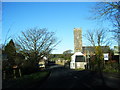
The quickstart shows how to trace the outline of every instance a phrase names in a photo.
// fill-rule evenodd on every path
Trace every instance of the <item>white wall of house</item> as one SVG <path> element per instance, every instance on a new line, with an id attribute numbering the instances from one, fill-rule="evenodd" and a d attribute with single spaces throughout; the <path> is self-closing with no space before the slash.
<path id="1" fill-rule="evenodd" d="M 76 64 L 76 69 L 82 68 L 80 69 L 85 69 L 85 64 L 86 66 L 87 62 L 78 62 L 74 63 Z"/>
<path id="2" fill-rule="evenodd" d="M 76 57 L 77 56 L 81 56 L 86 57 L 84 56 L 85 55 L 80 52 L 76 52 L 75 54 L 71 56 L 70 69 L 76 69 L 80 68 L 85 69 L 85 65 L 87 64 L 86 59 L 85 57 L 85 60 L 84 62 L 77 62 L 75 61 Z"/>
<path id="3" fill-rule="evenodd" d="M 75 62 L 70 62 L 70 69 L 75 69 Z"/>

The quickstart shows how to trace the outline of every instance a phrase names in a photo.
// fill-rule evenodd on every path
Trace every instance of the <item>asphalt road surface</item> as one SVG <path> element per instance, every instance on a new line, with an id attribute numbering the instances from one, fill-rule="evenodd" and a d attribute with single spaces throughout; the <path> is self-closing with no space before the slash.
<path id="1" fill-rule="evenodd" d="M 102 76 L 98 73 L 85 70 L 81 71 L 79 71 L 68 69 L 58 65 L 53 65 L 55 66 L 51 66 L 49 70 L 51 71 L 51 73 L 49 77 L 44 82 L 38 86 L 39 90 L 41 88 L 65 88 L 69 89 L 80 88 L 86 88 L 94 90 L 94 89 L 98 88 L 111 89 L 111 88 L 120 89 L 119 82 L 120 84 L 120 79 L 118 78 L 110 77 L 106 76 L 106 74 L 101 77 Z"/>

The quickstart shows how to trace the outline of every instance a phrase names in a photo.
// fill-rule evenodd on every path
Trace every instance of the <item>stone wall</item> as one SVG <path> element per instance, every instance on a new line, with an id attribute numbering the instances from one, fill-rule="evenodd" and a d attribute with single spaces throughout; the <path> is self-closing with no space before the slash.
<path id="1" fill-rule="evenodd" d="M 82 52 L 82 30 L 79 28 L 74 28 L 74 52 Z"/>

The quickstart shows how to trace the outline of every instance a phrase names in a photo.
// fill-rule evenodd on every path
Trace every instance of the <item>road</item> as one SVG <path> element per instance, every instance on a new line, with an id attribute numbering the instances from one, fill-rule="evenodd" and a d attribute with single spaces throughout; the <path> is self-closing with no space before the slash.
<path id="1" fill-rule="evenodd" d="M 42 88 L 65 88 L 69 89 L 80 88 L 85 88 L 94 89 L 100 87 L 109 89 L 112 88 L 120 88 L 118 82 L 119 84 L 119 80 L 117 79 L 118 80 L 113 79 L 115 78 L 109 79 L 106 77 L 105 77 L 102 79 L 98 73 L 85 70 L 81 71 L 79 71 L 68 69 L 58 65 L 56 65 L 52 66 L 49 70 L 51 71 L 51 73 L 47 80 L 42 84 L 37 87 Z M 111 83 L 109 82 L 112 81 Z"/>

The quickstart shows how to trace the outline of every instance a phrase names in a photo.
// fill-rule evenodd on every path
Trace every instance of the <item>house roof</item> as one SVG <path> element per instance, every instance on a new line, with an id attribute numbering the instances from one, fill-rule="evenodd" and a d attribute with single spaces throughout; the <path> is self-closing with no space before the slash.
<path id="1" fill-rule="evenodd" d="M 83 46 L 82 49 L 83 53 L 87 53 L 85 52 L 89 51 L 89 53 L 94 53 L 94 49 L 95 50 L 93 46 Z M 110 50 L 109 46 L 101 46 L 101 48 L 103 52 L 104 53 L 105 53 L 109 52 L 109 48 Z"/>

